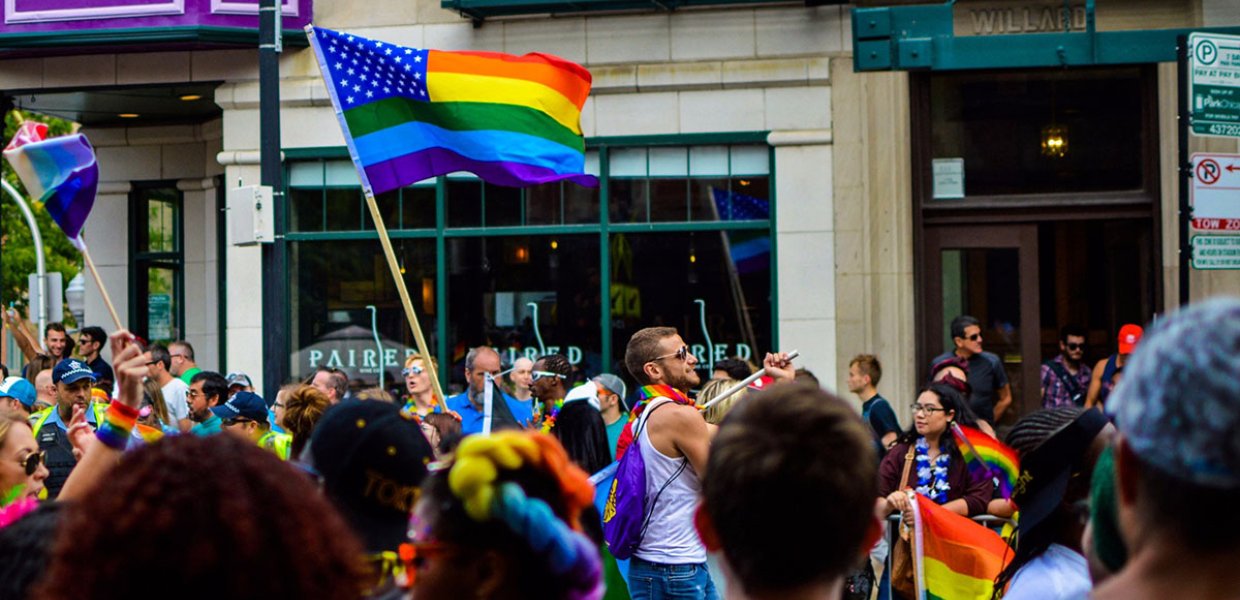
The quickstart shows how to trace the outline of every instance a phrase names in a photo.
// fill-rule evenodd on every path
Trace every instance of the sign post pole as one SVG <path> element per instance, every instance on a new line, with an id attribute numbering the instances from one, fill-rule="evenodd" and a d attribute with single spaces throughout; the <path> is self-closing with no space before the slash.
<path id="1" fill-rule="evenodd" d="M 1189 224 L 1191 219 L 1190 194 L 1190 180 L 1193 175 L 1189 155 L 1189 132 L 1191 113 L 1188 82 L 1194 75 L 1189 68 L 1189 56 L 1188 37 L 1180 34 L 1177 38 L 1177 66 L 1179 75 L 1177 79 L 1178 113 L 1177 119 L 1178 133 L 1179 207 L 1178 211 L 1179 273 L 1178 281 L 1179 307 L 1186 306 L 1189 302 L 1190 273 L 1192 249 L 1189 233 Z"/>

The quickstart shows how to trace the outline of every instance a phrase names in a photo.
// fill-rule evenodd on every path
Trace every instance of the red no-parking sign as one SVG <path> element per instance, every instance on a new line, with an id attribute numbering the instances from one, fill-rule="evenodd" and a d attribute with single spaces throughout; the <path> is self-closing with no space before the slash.
<path id="1" fill-rule="evenodd" d="M 1191 191 L 1191 202 L 1193 209 L 1193 220 L 1192 225 L 1194 229 L 1213 231 L 1240 231 L 1240 154 L 1227 154 L 1197 153 L 1191 156 L 1193 172 Z"/>

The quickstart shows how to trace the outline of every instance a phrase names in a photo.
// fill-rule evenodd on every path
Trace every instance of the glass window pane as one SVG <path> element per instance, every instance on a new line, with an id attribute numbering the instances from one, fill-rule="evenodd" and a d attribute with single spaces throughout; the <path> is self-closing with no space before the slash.
<path id="1" fill-rule="evenodd" d="M 588 150 L 585 154 L 585 172 L 597 177 L 601 177 L 600 156 L 598 150 Z"/>
<path id="2" fill-rule="evenodd" d="M 289 165 L 289 179 L 288 183 L 289 187 L 321 188 L 324 184 L 324 164 L 320 161 L 310 161 L 306 162 L 294 162 Z"/>
<path id="3" fill-rule="evenodd" d="M 399 219 L 400 213 L 400 189 L 387 191 L 375 197 L 375 201 L 387 229 L 396 229 L 400 227 Z M 371 230 L 375 229 L 368 204 L 363 196 L 361 200 L 364 223 L 364 229 Z"/>
<path id="4" fill-rule="evenodd" d="M 729 154 L 727 146 L 702 146 L 691 148 L 689 158 L 689 175 L 694 177 L 715 176 L 725 176 L 729 174 Z"/>
<path id="5" fill-rule="evenodd" d="M 361 188 L 361 183 L 354 164 L 350 161 L 327 161 L 325 167 L 325 184 L 329 187 L 340 187 Z"/>
<path id="6" fill-rule="evenodd" d="M 730 170 L 732 175 L 761 176 L 770 174 L 770 152 L 768 146 L 732 146 L 730 150 Z"/>
<path id="7" fill-rule="evenodd" d="M 292 376 L 303 379 L 321 365 L 345 370 L 351 381 L 359 380 L 369 387 L 378 384 L 380 369 L 384 372 L 384 387 L 403 397 L 403 381 L 399 374 L 406 356 L 416 352 L 416 346 L 380 245 L 374 240 L 359 241 L 299 242 L 290 244 L 291 265 L 290 320 L 292 324 L 290 370 Z M 434 240 L 399 240 L 393 240 L 395 254 L 401 262 L 415 311 L 432 353 L 437 343 L 435 323 L 436 305 Z M 366 305 L 376 305 L 378 330 L 383 351 L 379 352 L 373 337 L 370 313 Z"/>
<path id="8" fill-rule="evenodd" d="M 407 229 L 426 229 L 436 227 L 436 188 L 432 185 L 419 185 L 412 187 L 407 187 L 402 189 L 402 228 Z"/>
<path id="9" fill-rule="evenodd" d="M 316 189 L 290 189 L 288 195 L 290 206 L 290 227 L 292 231 L 322 231 L 324 227 L 323 202 L 323 191 L 320 187 Z"/>
<path id="10" fill-rule="evenodd" d="M 1059 193 L 1141 189 L 1145 151 L 1145 90 L 1141 68 L 1021 71 L 1009 73 L 966 73 L 934 74 L 930 81 L 931 127 L 931 158 L 964 158 L 965 196 Z M 1064 142 L 1062 154 L 1043 149 L 1043 143 L 1053 138 Z"/>
<path id="11" fill-rule="evenodd" d="M 609 181 L 610 191 L 609 206 L 610 220 L 617 223 L 638 222 L 644 222 L 648 220 L 649 181 L 645 179 L 622 178 L 613 178 Z"/>
<path id="12" fill-rule="evenodd" d="M 482 184 L 480 180 L 474 179 L 460 179 L 450 177 L 447 182 L 446 199 L 447 227 L 477 227 L 482 225 Z"/>
<path id="13" fill-rule="evenodd" d="M 770 350 L 770 273 L 771 263 L 769 230 L 752 231 L 639 234 L 615 234 L 611 236 L 612 260 L 611 304 L 612 308 L 612 372 L 624 375 L 632 390 L 633 382 L 623 364 L 625 348 L 630 337 L 639 329 L 657 324 L 676 327 L 701 361 L 699 372 L 703 380 L 710 379 L 709 361 L 737 357 L 758 362 L 763 353 Z M 706 348 L 695 298 L 706 301 L 706 319 L 713 348 Z"/>
<path id="14" fill-rule="evenodd" d="M 689 191 L 689 179 L 654 179 L 649 181 L 650 193 L 650 221 L 656 222 L 663 221 L 686 221 L 689 217 L 687 198 Z"/>
<path id="15" fill-rule="evenodd" d="M 175 287 L 176 280 L 175 271 L 170 268 L 151 267 L 146 269 L 146 338 L 153 343 L 167 343 L 181 338 L 176 316 L 179 310 L 176 304 L 177 293 Z"/>
<path id="16" fill-rule="evenodd" d="M 525 189 L 526 224 L 533 225 L 554 225 L 563 223 L 563 215 L 562 206 L 564 202 L 563 195 L 565 189 L 576 186 L 559 182 L 529 187 Z"/>
<path id="17" fill-rule="evenodd" d="M 683 177 L 688 174 L 688 152 L 686 147 L 657 147 L 649 149 L 649 175 L 653 177 Z"/>
<path id="18" fill-rule="evenodd" d="M 523 202 L 521 188 L 508 187 L 489 184 L 484 184 L 486 218 L 485 225 L 489 227 L 504 226 L 517 226 L 522 224 Z"/>
<path id="19" fill-rule="evenodd" d="M 364 204 L 360 188 L 342 189 L 329 189 L 325 189 L 325 205 L 324 218 L 326 231 L 355 231 L 362 229 Z"/>
<path id="20" fill-rule="evenodd" d="M 600 187 L 589 188 L 566 181 L 563 185 L 564 219 L 566 223 L 574 224 L 591 223 L 598 223 L 600 219 Z"/>
<path id="21" fill-rule="evenodd" d="M 730 196 L 728 189 L 729 181 L 725 176 L 716 178 L 696 178 L 690 179 L 690 210 L 691 220 L 698 221 L 710 221 L 727 220 L 731 216 L 728 210 L 731 203 Z"/>
<path id="22" fill-rule="evenodd" d="M 648 151 L 644 148 L 618 148 L 610 151 L 610 177 L 644 177 L 648 175 L 647 168 L 647 160 Z"/>
<path id="23" fill-rule="evenodd" d="M 599 239 L 597 235 L 569 236 L 518 236 L 485 238 L 451 239 L 448 244 L 450 271 L 449 278 L 449 346 L 461 351 L 452 369 L 452 379 L 455 389 L 462 389 L 464 350 L 484 344 L 497 348 L 506 366 L 518 356 L 538 356 L 538 346 L 533 326 L 532 302 L 538 307 L 539 327 L 547 352 L 563 353 L 585 377 L 600 373 Z"/>

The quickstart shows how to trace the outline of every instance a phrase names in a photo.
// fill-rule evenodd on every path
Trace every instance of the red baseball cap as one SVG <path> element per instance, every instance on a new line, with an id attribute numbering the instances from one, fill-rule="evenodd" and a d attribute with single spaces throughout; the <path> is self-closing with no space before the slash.
<path id="1" fill-rule="evenodd" d="M 1120 354 L 1131 354 L 1140 340 L 1143 334 L 1143 328 L 1134 324 L 1126 324 L 1121 327 L 1118 337 L 1118 349 Z"/>

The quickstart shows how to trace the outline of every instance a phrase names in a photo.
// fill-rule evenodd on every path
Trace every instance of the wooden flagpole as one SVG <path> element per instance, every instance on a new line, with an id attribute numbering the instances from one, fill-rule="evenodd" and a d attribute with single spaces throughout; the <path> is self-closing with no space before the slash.
<path id="1" fill-rule="evenodd" d="M 117 330 L 124 329 L 124 327 L 103 282 L 91 257 L 84 239 L 85 238 L 80 236 L 81 244 L 80 249 L 86 266 L 93 278 L 99 290 Z"/>
<path id="2" fill-rule="evenodd" d="M 373 194 L 367 191 L 365 195 L 368 207 L 377 231 L 402 304 L 414 336 L 419 352 L 422 356 L 424 365 L 427 369 L 437 402 L 443 403 L 443 409 L 447 411 L 446 400 L 442 390 L 435 365 L 430 359 L 431 355 L 426 344 L 420 324 L 415 312 L 402 274 L 392 246 L 390 238 Z"/>

